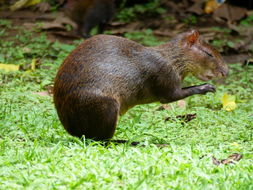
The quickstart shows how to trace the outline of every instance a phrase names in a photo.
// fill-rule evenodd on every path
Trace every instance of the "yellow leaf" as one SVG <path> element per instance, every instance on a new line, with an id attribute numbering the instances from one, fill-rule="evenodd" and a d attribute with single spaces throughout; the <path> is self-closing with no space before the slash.
<path id="1" fill-rule="evenodd" d="M 223 105 L 223 109 L 227 111 L 234 111 L 232 110 L 236 109 L 237 106 L 235 102 L 235 96 L 230 95 L 226 93 L 224 94 L 223 95 L 221 99 L 221 101 Z"/>
<path id="2" fill-rule="evenodd" d="M 218 4 L 215 0 L 210 0 L 208 1 L 207 1 L 205 5 L 204 12 L 208 14 L 212 13 L 215 9 L 217 9 L 219 5 Z"/>
<path id="3" fill-rule="evenodd" d="M 25 5 L 26 7 L 31 6 L 37 4 L 41 2 L 41 0 L 29 0 Z"/>
<path id="4" fill-rule="evenodd" d="M 16 10 L 21 9 L 21 8 L 30 6 L 40 3 L 41 0 L 20 0 L 18 1 L 14 4 L 11 6 L 10 7 L 11 11 L 15 11 Z"/>
<path id="5" fill-rule="evenodd" d="M 29 1 L 27 0 L 20 0 L 18 1 L 14 4 L 11 6 L 10 7 L 11 11 L 14 11 L 19 9 L 25 6 L 25 4 Z"/>
<path id="6" fill-rule="evenodd" d="M 239 144 L 236 142 L 234 142 L 229 145 L 239 147 Z"/>
<path id="7" fill-rule="evenodd" d="M 18 71 L 20 66 L 19 65 L 9 64 L 1 64 L 0 62 L 0 69 L 8 72 L 9 71 Z"/>

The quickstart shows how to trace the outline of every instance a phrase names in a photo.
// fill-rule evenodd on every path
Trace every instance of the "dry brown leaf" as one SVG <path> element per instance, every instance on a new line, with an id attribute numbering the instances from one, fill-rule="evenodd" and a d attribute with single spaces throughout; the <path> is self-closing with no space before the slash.
<path id="1" fill-rule="evenodd" d="M 61 14 L 57 12 L 58 13 L 49 13 L 43 14 L 45 13 L 31 11 L 27 10 L 21 10 L 19 11 L 15 11 L 15 13 L 14 15 L 12 11 L 0 11 L 0 18 L 3 19 L 22 19 L 27 20 L 25 19 L 32 20 L 41 20 L 46 21 L 44 20 L 50 21 L 55 20 L 56 17 Z"/>
<path id="2" fill-rule="evenodd" d="M 219 7 L 219 8 L 214 11 L 214 17 L 217 17 L 225 19 L 232 22 L 235 21 L 239 20 L 245 16 L 246 16 L 247 12 L 247 10 L 248 9 L 235 6 L 225 3 Z"/>
<path id="3" fill-rule="evenodd" d="M 177 119 L 169 117 L 165 118 L 165 121 L 167 121 L 171 120 L 176 121 L 176 119 L 182 120 L 181 121 L 183 122 L 181 123 L 186 122 L 186 123 L 196 118 L 197 114 L 195 113 L 193 114 L 180 115 L 176 116 L 176 118 Z"/>
<path id="4" fill-rule="evenodd" d="M 39 12 L 44 12 L 42 13 L 49 11 L 51 9 L 51 5 L 47 2 L 43 2 L 39 3 L 36 5 L 36 9 L 37 8 Z"/>
<path id="5" fill-rule="evenodd" d="M 226 159 L 221 160 L 221 163 L 224 164 L 234 164 L 234 161 L 238 161 L 241 160 L 243 156 L 241 154 L 235 153 L 231 155 Z"/>
<path id="6" fill-rule="evenodd" d="M 47 92 L 49 91 L 44 91 L 40 92 L 35 92 L 32 94 L 43 96 L 49 96 L 51 95 Z"/>
<path id="7" fill-rule="evenodd" d="M 48 32 L 48 38 L 49 40 L 54 42 L 55 41 L 60 40 L 58 39 L 69 40 L 73 40 L 82 38 L 80 37 L 81 36 L 73 32 L 63 31 L 53 31 L 51 32 L 52 31 Z"/>
<path id="8" fill-rule="evenodd" d="M 178 101 L 177 102 L 177 106 L 180 108 L 184 108 L 182 109 L 186 108 L 186 104 L 187 105 L 185 100 L 180 100 Z"/>
<path id="9" fill-rule="evenodd" d="M 43 22 L 41 27 L 40 28 L 44 30 L 50 30 L 55 29 L 66 30 L 65 26 L 66 24 L 70 25 L 74 28 L 77 28 L 77 25 L 67 17 L 63 16 L 61 16 L 59 15 L 54 21 L 50 22 Z"/>
<path id="10" fill-rule="evenodd" d="M 222 163 L 220 161 L 213 156 L 212 157 L 212 161 L 214 165 L 220 165 Z"/>
<path id="11" fill-rule="evenodd" d="M 194 3 L 190 8 L 189 7 L 187 11 L 193 13 L 200 15 L 203 14 L 203 7 L 202 9 L 203 5 L 203 1 L 198 2 Z"/>
<path id="12" fill-rule="evenodd" d="M 227 159 L 223 159 L 220 161 L 216 158 L 213 156 L 212 157 L 212 161 L 214 165 L 218 165 L 222 164 L 226 165 L 227 164 L 235 164 L 235 161 L 238 161 L 242 159 L 243 155 L 236 153 L 234 153 L 230 155 Z"/>

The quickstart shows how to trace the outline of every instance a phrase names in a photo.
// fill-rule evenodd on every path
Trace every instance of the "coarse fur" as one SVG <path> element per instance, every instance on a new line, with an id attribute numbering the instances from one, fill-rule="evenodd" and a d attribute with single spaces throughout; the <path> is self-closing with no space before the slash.
<path id="1" fill-rule="evenodd" d="M 123 114 L 130 108 L 138 104 L 144 104 L 158 101 L 163 103 L 167 103 L 182 99 L 195 94 L 204 94 L 208 92 L 214 92 L 215 88 L 209 84 L 181 88 L 181 83 L 185 76 L 191 73 L 199 79 L 204 81 L 209 80 L 215 77 L 220 77 L 228 75 L 228 67 L 223 61 L 219 53 L 213 48 L 201 40 L 196 29 L 180 34 L 164 45 L 153 47 L 146 47 L 130 40 L 120 37 L 105 35 L 98 35 L 86 40 L 67 57 L 61 66 L 56 77 L 54 87 L 54 101 L 60 120 L 67 131 L 72 135 L 79 137 L 84 136 L 96 140 L 104 140 L 112 138 L 116 127 L 118 117 Z"/>

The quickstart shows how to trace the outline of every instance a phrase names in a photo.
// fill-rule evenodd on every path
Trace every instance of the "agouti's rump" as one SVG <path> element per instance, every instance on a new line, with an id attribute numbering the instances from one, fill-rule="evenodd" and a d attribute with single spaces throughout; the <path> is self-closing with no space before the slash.
<path id="1" fill-rule="evenodd" d="M 204 94 L 208 92 L 214 92 L 215 88 L 212 85 L 206 84 L 184 88 L 181 88 L 181 82 L 188 74 L 192 74 L 201 80 L 209 80 L 215 77 L 227 76 L 228 70 L 226 64 L 224 64 L 220 55 L 216 50 L 201 40 L 197 31 L 193 30 L 177 36 L 169 42 L 163 45 L 155 47 L 145 47 L 135 42 L 124 38 L 107 35 L 101 35 L 95 36 L 85 41 L 69 55 L 61 66 L 56 76 L 54 88 L 54 100 L 58 115 L 65 129 L 72 135 L 80 137 L 84 134 L 86 138 L 91 138 L 97 140 L 103 140 L 112 138 L 115 130 L 118 116 L 124 113 L 130 108 L 136 105 L 158 101 L 165 103 L 171 102 L 196 94 Z"/>

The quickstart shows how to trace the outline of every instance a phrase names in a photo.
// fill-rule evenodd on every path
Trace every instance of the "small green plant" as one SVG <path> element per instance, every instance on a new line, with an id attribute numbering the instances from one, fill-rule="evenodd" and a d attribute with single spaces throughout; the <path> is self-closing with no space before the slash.
<path id="1" fill-rule="evenodd" d="M 248 27 L 253 26 L 253 14 L 250 15 L 241 21 L 240 24 L 243 26 L 247 26 Z"/>
<path id="2" fill-rule="evenodd" d="M 167 16 L 163 18 L 165 19 L 163 20 L 170 21 L 175 21 L 175 17 L 173 16 Z"/>
<path id="3" fill-rule="evenodd" d="M 183 22 L 189 25 L 194 24 L 192 25 L 197 24 L 197 17 L 193 15 L 192 15 L 188 16 L 188 17 L 183 19 Z"/>
<path id="4" fill-rule="evenodd" d="M 138 15 L 143 14 L 162 14 L 166 12 L 166 9 L 163 8 L 159 6 L 161 1 L 162 0 L 153 0 L 141 5 L 134 5 L 133 7 L 127 8 L 122 9 L 116 16 L 119 21 L 125 22 L 129 22 L 135 19 Z"/>
<path id="5" fill-rule="evenodd" d="M 228 28 L 216 27 L 211 27 L 210 30 L 224 33 L 225 34 L 229 34 L 231 31 L 232 30 Z"/>
<path id="6" fill-rule="evenodd" d="M 157 39 L 153 34 L 153 31 L 150 29 L 148 29 L 143 31 L 139 31 L 131 32 L 127 33 L 124 35 L 125 37 L 135 41 L 137 41 L 143 44 L 143 45 L 152 46 L 160 45 L 165 42 L 163 42 L 158 40 Z"/>
<path id="7" fill-rule="evenodd" d="M 11 26 L 11 21 L 9 20 L 0 19 L 0 26 L 10 28 Z"/>

